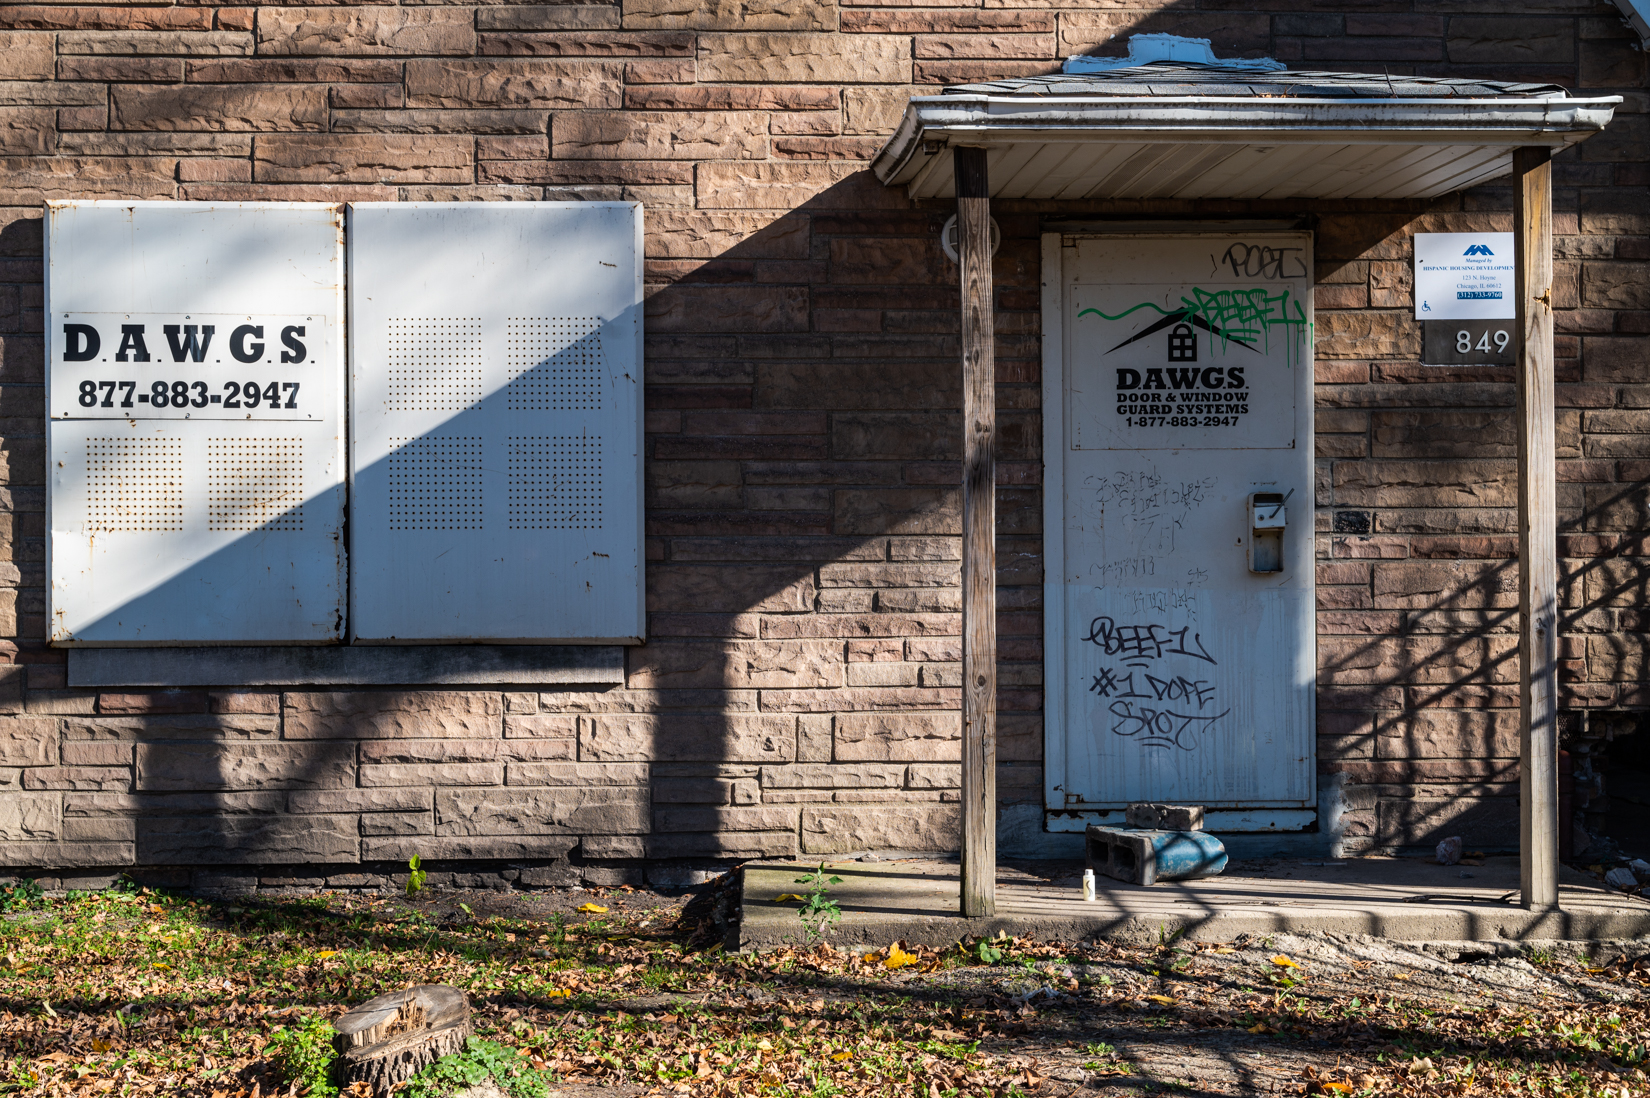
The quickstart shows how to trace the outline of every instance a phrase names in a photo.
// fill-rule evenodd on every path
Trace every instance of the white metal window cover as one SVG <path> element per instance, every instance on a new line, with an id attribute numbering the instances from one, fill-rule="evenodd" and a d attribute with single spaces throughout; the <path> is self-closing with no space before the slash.
<path id="1" fill-rule="evenodd" d="M 1267 73 L 1162 62 L 1099 74 L 1041 77 L 947 88 L 945 94 L 911 99 L 896 131 L 871 165 L 883 184 L 904 186 L 912 198 L 954 197 L 951 145 L 985 147 L 992 197 L 1044 199 L 1141 198 L 1430 198 L 1509 174 L 1513 148 L 1540 144 L 1560 151 L 1607 126 L 1621 97 L 1572 98 L 1558 87 L 1328 73 Z"/>
<path id="2" fill-rule="evenodd" d="M 641 207 L 633 203 L 361 203 L 348 208 L 351 374 L 351 638 L 360 643 L 629 643 L 643 635 L 641 532 Z"/>
<path id="3" fill-rule="evenodd" d="M 341 206 L 316 203 L 186 203 L 121 201 L 50 203 L 46 241 L 49 638 L 56 645 L 329 644 L 343 638 L 343 219 Z"/>

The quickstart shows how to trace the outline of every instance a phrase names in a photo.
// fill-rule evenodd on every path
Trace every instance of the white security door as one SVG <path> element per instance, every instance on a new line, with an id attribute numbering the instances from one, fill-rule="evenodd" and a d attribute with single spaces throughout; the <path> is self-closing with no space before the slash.
<path id="1" fill-rule="evenodd" d="M 1314 651 L 1311 241 L 1306 233 L 1155 235 L 1045 238 L 1045 428 L 1047 471 L 1048 806 L 1053 829 L 1071 829 L 1136 800 L 1196 804 L 1214 811 L 1211 826 L 1242 829 L 1303 825 L 1314 799 Z"/>

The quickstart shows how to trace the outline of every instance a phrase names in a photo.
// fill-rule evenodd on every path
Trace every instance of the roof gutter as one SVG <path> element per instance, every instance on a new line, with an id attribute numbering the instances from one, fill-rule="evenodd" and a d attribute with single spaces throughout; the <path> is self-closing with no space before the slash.
<path id="1" fill-rule="evenodd" d="M 936 145 L 1000 146 L 1028 140 L 1044 142 L 1102 142 L 1112 139 L 1134 142 L 1231 144 L 1256 142 L 1307 144 L 1386 144 L 1568 147 L 1605 128 L 1623 98 L 1343 99 L 1338 98 L 1157 96 L 1054 97 L 963 94 L 911 99 L 899 126 L 873 160 L 872 169 L 884 185 L 909 183 Z"/>

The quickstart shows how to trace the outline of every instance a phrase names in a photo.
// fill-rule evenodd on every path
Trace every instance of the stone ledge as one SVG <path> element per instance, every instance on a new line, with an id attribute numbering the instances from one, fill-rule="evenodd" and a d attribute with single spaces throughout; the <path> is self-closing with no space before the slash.
<path id="1" fill-rule="evenodd" d="M 116 687 L 289 686 L 328 685 L 412 685 L 445 686 L 564 684 L 623 684 L 624 648 L 616 645 L 432 645 L 426 646 L 152 648 L 69 649 L 67 675 L 70 688 Z"/>

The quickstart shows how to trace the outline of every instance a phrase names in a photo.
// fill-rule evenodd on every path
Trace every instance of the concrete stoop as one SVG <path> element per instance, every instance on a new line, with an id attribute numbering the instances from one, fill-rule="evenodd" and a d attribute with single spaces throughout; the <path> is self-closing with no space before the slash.
<path id="1" fill-rule="evenodd" d="M 1481 866 L 1441 866 L 1423 859 L 1368 857 L 1339 860 L 1237 862 L 1219 877 L 1142 887 L 1102 878 L 1096 902 L 1082 900 L 1080 865 L 998 869 L 996 916 L 966 919 L 957 914 L 959 880 L 957 863 L 918 858 L 878 863 L 825 862 L 827 871 L 843 880 L 828 893 L 841 907 L 842 919 L 828 936 L 837 947 L 882 946 L 895 940 L 939 946 L 970 936 L 999 933 L 1067 941 L 1101 939 L 1143 944 L 1175 933 L 1193 940 L 1228 941 L 1244 933 L 1322 932 L 1369 935 L 1407 941 L 1516 941 L 1631 939 L 1650 936 L 1650 900 L 1607 890 L 1584 874 L 1562 867 L 1559 910 L 1533 913 L 1518 906 L 1519 866 L 1517 857 L 1491 857 Z M 738 940 L 740 949 L 767 949 L 798 942 L 802 930 L 795 901 L 775 902 L 777 896 L 802 890 L 795 880 L 813 865 L 765 862 L 745 866 Z"/>

